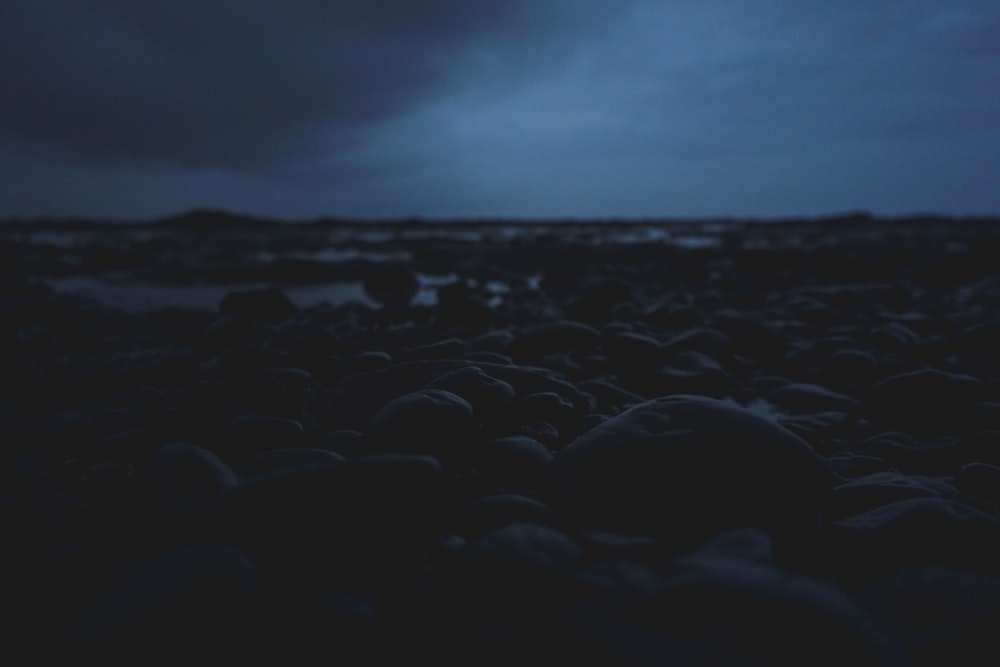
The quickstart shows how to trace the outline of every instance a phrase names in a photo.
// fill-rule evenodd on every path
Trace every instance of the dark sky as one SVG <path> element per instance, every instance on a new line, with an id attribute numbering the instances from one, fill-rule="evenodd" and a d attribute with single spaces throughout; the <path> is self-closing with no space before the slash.
<path id="1" fill-rule="evenodd" d="M 368 217 L 677 217 L 822 215 L 855 210 L 884 214 L 1000 214 L 1000 2 L 991 0 L 424 0 L 1 0 L 0 5 L 0 216 L 76 215 L 145 218 L 203 206 L 294 219 L 328 215 Z"/>

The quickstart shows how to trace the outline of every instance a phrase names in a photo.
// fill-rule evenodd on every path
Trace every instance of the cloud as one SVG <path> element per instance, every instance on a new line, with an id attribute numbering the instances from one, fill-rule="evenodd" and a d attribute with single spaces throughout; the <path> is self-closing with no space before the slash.
<path id="1" fill-rule="evenodd" d="M 75 163 L 158 164 L 257 170 L 315 155 L 345 152 L 365 143 L 382 123 L 410 111 L 477 68 L 479 76 L 501 77 L 509 68 L 509 56 L 523 54 L 542 59 L 559 50 L 576 30 L 585 30 L 607 12 L 607 3 L 468 2 L 463 0 L 391 1 L 262 0 L 139 2 L 131 0 L 8 0 L 0 11 L 0 18 L 7 27 L 0 58 L 17 66 L 4 69 L 0 79 L 6 100 L 0 107 L 0 125 L 10 147 L 44 152 Z"/>
<path id="2" fill-rule="evenodd" d="M 6 210 L 153 214 L 195 206 L 220 206 L 279 216 L 640 215 L 779 215 L 854 210 L 1000 211 L 995 182 L 1000 176 L 1000 10 L 995 0 L 842 0 L 836 3 L 804 3 L 799 0 L 623 0 L 511 0 L 504 2 L 380 0 L 162 0 L 7 0 L 0 4 L 0 24 L 15 27 L 0 45 L 0 90 L 0 168 L 16 177 L 0 182 L 0 201 Z"/>

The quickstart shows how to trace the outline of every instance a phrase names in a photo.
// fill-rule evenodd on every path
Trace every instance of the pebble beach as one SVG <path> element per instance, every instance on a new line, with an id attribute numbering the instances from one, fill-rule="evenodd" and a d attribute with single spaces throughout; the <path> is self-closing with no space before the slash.
<path id="1" fill-rule="evenodd" d="M 51 665 L 65 660 L 139 664 L 378 665 L 408 663 L 527 665 L 573 664 L 706 667 L 822 664 L 899 667 L 1000 665 L 1000 228 L 996 220 L 925 218 L 883 220 L 860 214 L 817 220 L 656 222 L 271 222 L 209 211 L 140 224 L 50 221 L 0 223 L 0 587 L 5 653 Z"/>

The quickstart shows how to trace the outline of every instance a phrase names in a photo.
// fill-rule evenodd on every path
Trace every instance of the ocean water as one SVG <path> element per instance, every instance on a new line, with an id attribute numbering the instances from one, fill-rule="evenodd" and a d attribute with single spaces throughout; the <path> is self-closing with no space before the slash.
<path id="1" fill-rule="evenodd" d="M 217 250 L 242 255 L 247 262 L 259 267 L 283 259 L 303 260 L 334 265 L 343 262 L 387 262 L 413 259 L 407 244 L 434 242 L 505 243 L 534 238 L 556 239 L 561 243 L 595 246 L 606 244 L 659 244 L 692 249 L 719 246 L 726 226 L 709 224 L 680 230 L 650 225 L 581 225 L 572 223 L 543 225 L 455 225 L 441 224 L 406 227 L 375 226 L 371 229 L 331 229 L 317 236 L 316 230 L 305 227 L 284 230 L 278 226 L 265 233 L 282 242 L 299 234 L 309 234 L 310 244 L 291 247 L 279 242 L 272 248 L 258 236 L 246 245 L 250 232 L 237 229 L 231 244 L 223 232 L 208 230 L 204 239 L 200 233 L 149 227 L 105 227 L 85 230 L 49 228 L 21 233 L 18 242 L 84 258 L 91 247 L 130 248 L 160 242 L 172 252 L 186 244 L 196 244 L 198 253 Z M 174 307 L 214 311 L 228 292 L 268 286 L 261 282 L 176 284 L 142 281 L 129 271 L 93 273 L 81 272 L 44 278 L 44 282 L 59 292 L 84 296 L 110 306 L 138 312 Z M 377 307 L 364 291 L 361 281 L 349 281 L 283 286 L 290 299 L 302 309 L 321 304 L 337 306 L 352 302 Z M 413 303 L 420 305 L 436 305 L 438 288 L 461 279 L 455 274 L 422 274 L 417 274 L 421 287 Z M 502 303 L 512 286 L 498 279 L 481 285 L 473 283 L 494 307 Z M 538 289 L 539 276 L 528 277 L 528 289 Z"/>

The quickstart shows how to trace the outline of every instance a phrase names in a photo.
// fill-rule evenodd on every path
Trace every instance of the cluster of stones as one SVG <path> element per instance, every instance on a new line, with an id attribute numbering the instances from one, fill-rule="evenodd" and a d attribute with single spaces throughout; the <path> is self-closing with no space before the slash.
<path id="1" fill-rule="evenodd" d="M 140 316 L 104 309 L 27 282 L 11 281 L 2 287 L 4 353 L 0 358 L 0 521 L 5 537 L 0 583 L 8 650 L 113 661 L 266 659 L 276 664 L 382 664 L 403 659 L 468 664 L 554 664 L 581 657 L 607 664 L 719 665 L 796 664 L 902 665 L 995 664 L 1000 657 L 994 628 L 1000 620 L 1000 324 L 1000 282 L 988 277 L 947 290 L 911 284 L 815 284 L 772 294 L 735 283 L 646 305 L 623 280 L 579 284 L 567 302 L 557 280 L 497 311 L 460 292 L 435 307 L 409 307 L 417 283 L 403 267 L 374 274 L 367 287 L 385 306 L 297 309 L 278 288 L 232 293 L 215 313 L 167 310 Z"/>

